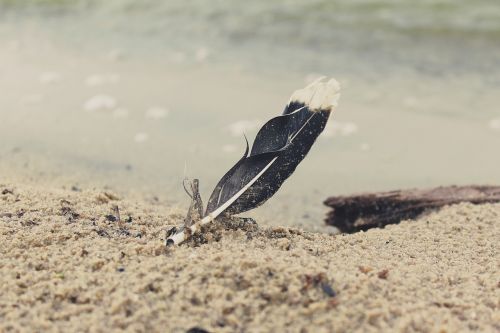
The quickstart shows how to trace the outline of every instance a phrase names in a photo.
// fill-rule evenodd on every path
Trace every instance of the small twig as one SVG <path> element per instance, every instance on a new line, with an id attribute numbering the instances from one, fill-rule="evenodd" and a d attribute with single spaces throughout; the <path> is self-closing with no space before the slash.
<path id="1" fill-rule="evenodd" d="M 189 179 L 187 178 L 185 178 L 182 183 L 184 189 L 187 195 L 192 199 L 193 199 L 193 195 L 190 193 L 189 192 L 186 186 L 186 182 L 189 182 Z"/>
<path id="2" fill-rule="evenodd" d="M 112 207 L 112 211 L 114 214 L 118 223 L 118 226 L 121 228 L 125 227 L 124 226 L 120 216 L 120 211 L 118 205 L 113 205 Z"/>

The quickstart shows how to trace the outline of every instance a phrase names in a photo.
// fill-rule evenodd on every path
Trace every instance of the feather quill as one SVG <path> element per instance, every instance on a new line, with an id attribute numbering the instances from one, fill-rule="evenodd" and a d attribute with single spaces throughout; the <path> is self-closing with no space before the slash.
<path id="1" fill-rule="evenodd" d="M 245 154 L 219 181 L 209 199 L 205 213 L 202 219 L 167 239 L 167 244 L 180 244 L 191 234 L 199 231 L 202 225 L 212 222 L 220 215 L 235 215 L 260 206 L 277 192 L 286 179 L 293 173 L 298 165 L 305 157 L 313 144 L 325 127 L 331 112 L 336 107 L 340 94 L 340 86 L 336 80 L 332 79 L 325 82 L 324 78 L 320 78 L 306 87 L 293 93 L 282 114 L 268 121 L 259 131 L 250 150 L 247 140 Z"/>

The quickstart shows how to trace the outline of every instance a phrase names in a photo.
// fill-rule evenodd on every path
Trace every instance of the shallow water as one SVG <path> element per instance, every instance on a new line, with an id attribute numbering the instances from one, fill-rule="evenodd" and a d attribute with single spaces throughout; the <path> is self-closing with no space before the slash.
<path id="1" fill-rule="evenodd" d="M 276 197 L 250 215 L 275 224 L 319 225 L 324 213 L 321 201 L 329 195 L 404 187 L 475 183 L 500 183 L 500 147 L 500 9 L 495 1 L 424 1 L 412 6 L 403 1 L 258 1 L 237 3 L 224 1 L 144 1 L 139 5 L 134 1 L 43 1 L 19 2 L 0 0 L 0 169 L 7 179 L 19 173 L 46 180 L 68 179 L 82 188 L 104 183 L 120 191 L 132 190 L 157 196 L 172 203 L 187 206 L 187 199 L 180 184 L 185 175 L 200 178 L 203 197 L 207 199 L 214 184 L 244 152 L 243 131 L 251 138 L 264 121 L 281 112 L 292 91 L 321 75 L 335 76 L 343 86 L 341 102 L 328 129 Z"/>

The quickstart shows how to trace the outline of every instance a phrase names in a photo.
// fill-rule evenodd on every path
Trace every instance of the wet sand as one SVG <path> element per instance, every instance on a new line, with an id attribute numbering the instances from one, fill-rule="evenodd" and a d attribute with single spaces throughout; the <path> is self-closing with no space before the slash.
<path id="1" fill-rule="evenodd" d="M 139 331 L 184 332 L 196 326 L 211 332 L 351 332 L 355 331 L 416 332 L 500 331 L 500 282 L 499 277 L 500 205 L 455 205 L 415 221 L 407 221 L 384 229 L 349 235 L 334 235 L 304 232 L 298 229 L 260 226 L 259 230 L 212 230 L 207 244 L 190 244 L 168 249 L 164 246 L 166 228 L 181 223 L 185 209 L 133 197 L 122 197 L 105 189 L 54 188 L 38 185 L 9 184 L 4 182 L 0 186 L 0 332 L 40 331 L 80 332 Z M 115 206 L 119 206 L 120 220 L 117 220 Z"/>

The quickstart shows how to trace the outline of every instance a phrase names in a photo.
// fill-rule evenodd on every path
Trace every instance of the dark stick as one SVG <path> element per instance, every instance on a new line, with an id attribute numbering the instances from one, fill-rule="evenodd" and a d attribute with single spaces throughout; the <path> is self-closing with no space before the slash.
<path id="1" fill-rule="evenodd" d="M 389 224 L 394 224 L 406 219 L 413 219 L 424 213 L 438 209 L 444 206 L 464 202 L 469 202 L 475 204 L 491 203 L 500 202 L 500 186 L 449 186 L 422 190 L 416 189 L 374 193 L 365 193 L 349 196 L 330 197 L 323 203 L 332 208 L 326 218 L 325 223 L 337 227 L 342 233 L 351 233 L 376 227 L 383 227 Z"/>

